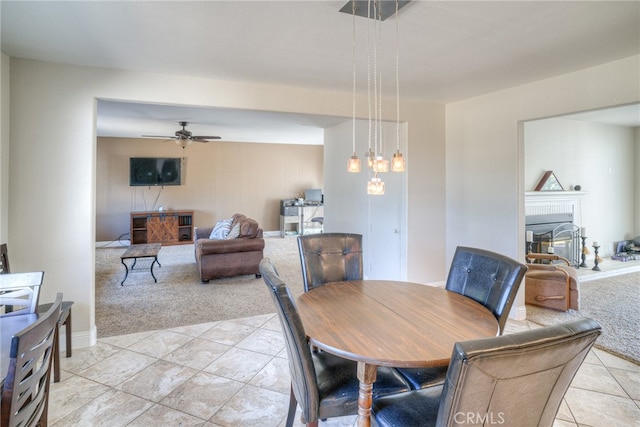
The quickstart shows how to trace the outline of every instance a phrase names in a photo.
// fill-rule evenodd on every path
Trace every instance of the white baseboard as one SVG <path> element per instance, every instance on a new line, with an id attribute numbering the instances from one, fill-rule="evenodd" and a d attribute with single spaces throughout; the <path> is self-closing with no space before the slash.
<path id="1" fill-rule="evenodd" d="M 512 309 L 509 317 L 515 320 L 526 320 L 526 305 L 522 305 L 524 306 L 512 307 Z"/>
<path id="2" fill-rule="evenodd" d="M 128 240 L 123 240 L 119 241 L 101 242 L 96 242 L 95 245 L 96 248 L 113 247 L 126 247 L 130 245 L 130 241 Z"/>
<path id="3" fill-rule="evenodd" d="M 97 341 L 97 329 L 95 326 L 89 331 L 81 331 L 72 333 L 72 349 L 76 349 L 94 346 Z M 60 347 L 61 353 L 64 349 L 66 351 L 65 347 L 66 339 L 65 328 L 61 328 L 59 337 Z"/>

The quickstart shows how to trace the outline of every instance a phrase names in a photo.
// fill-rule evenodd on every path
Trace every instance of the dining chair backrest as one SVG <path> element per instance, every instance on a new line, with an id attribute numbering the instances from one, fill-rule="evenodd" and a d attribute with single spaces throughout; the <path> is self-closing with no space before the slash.
<path id="1" fill-rule="evenodd" d="M 362 280 L 363 274 L 362 235 L 347 233 L 318 233 L 320 234 L 303 235 L 298 237 L 298 245 L 305 292 L 329 282 L 353 280 Z"/>
<path id="2" fill-rule="evenodd" d="M 305 420 L 311 420 L 316 418 L 318 411 L 319 394 L 317 384 L 317 380 L 310 349 L 303 325 L 291 294 L 288 288 L 278 275 L 276 270 L 268 258 L 264 258 L 259 265 L 259 270 L 273 300 L 283 331 L 290 370 L 292 390 L 302 411 L 302 415 Z"/>
<path id="3" fill-rule="evenodd" d="M 2 401 L 0 418 L 2 427 L 46 425 L 49 391 L 51 364 L 54 348 L 54 340 L 62 299 L 62 294 L 58 293 L 55 302 L 49 310 L 40 316 L 36 322 L 14 335 L 11 340 L 9 368 L 2 389 Z"/>
<path id="4" fill-rule="evenodd" d="M 474 415 L 474 421 L 482 419 L 505 425 L 538 426 L 552 426 L 562 400 L 576 373 L 601 331 L 600 325 L 592 319 L 583 318 L 571 322 L 492 338 L 462 342 L 455 344 L 440 401 L 436 426 L 456 425 L 468 414 Z"/>
<path id="5" fill-rule="evenodd" d="M 43 278 L 44 272 L 26 272 L 22 273 L 13 273 L 0 275 L 0 317 L 36 313 L 39 299 L 40 289 L 43 282 Z"/>
<path id="6" fill-rule="evenodd" d="M 10 269 L 8 253 L 8 248 L 6 243 L 2 243 L 1 245 L 0 243 L 0 274 L 6 274 L 10 273 Z"/>
<path id="7" fill-rule="evenodd" d="M 455 252 L 446 283 L 446 289 L 466 296 L 483 305 L 493 313 L 499 324 L 500 334 L 502 334 L 510 310 L 527 269 L 526 265 L 504 255 L 486 250 L 475 248 L 458 246 Z"/>

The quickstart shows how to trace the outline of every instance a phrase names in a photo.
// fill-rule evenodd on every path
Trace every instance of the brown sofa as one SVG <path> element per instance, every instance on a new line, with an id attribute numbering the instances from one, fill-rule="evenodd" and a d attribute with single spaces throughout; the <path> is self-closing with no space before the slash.
<path id="1" fill-rule="evenodd" d="M 263 256 L 264 245 L 263 232 L 256 221 L 241 214 L 234 214 L 231 228 L 240 223 L 240 232 L 238 237 L 226 240 L 218 240 L 208 239 L 214 227 L 195 227 L 194 231 L 195 237 L 194 247 L 197 266 L 202 282 L 206 283 L 213 279 L 243 275 L 254 274 L 258 278 L 260 277 L 259 264 Z"/>

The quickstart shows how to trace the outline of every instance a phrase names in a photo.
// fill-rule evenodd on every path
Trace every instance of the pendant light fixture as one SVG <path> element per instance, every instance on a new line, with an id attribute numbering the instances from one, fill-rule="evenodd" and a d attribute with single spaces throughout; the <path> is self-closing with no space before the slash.
<path id="1" fill-rule="evenodd" d="M 361 164 L 360 160 L 356 154 L 356 68 L 355 53 L 356 49 L 355 36 L 356 36 L 355 13 L 356 6 L 355 2 L 352 2 L 352 17 L 353 21 L 352 48 L 352 70 L 353 74 L 352 79 L 353 79 L 352 116 L 353 121 L 352 128 L 352 137 L 353 153 L 348 162 L 347 171 L 353 173 L 359 173 L 361 170 Z"/>
<path id="2" fill-rule="evenodd" d="M 378 176 L 376 172 L 370 180 L 367 185 L 367 193 L 371 195 L 384 195 L 385 189 L 385 184 Z"/>
<path id="3" fill-rule="evenodd" d="M 340 11 L 345 13 L 350 12 L 353 20 L 352 49 L 352 69 L 353 89 L 352 118 L 353 122 L 352 139 L 353 154 L 348 160 L 347 170 L 354 173 L 361 172 L 361 163 L 356 153 L 356 59 L 356 46 L 355 42 L 356 32 L 355 15 L 368 17 L 367 34 L 367 86 L 369 122 L 368 137 L 368 149 L 364 156 L 373 175 L 367 184 L 367 193 L 373 195 L 383 195 L 385 191 L 385 186 L 379 174 L 389 171 L 390 162 L 392 172 L 405 172 L 405 159 L 400 150 L 399 50 L 399 34 L 398 11 L 410 1 L 393 0 L 394 9 L 390 1 L 380 0 L 350 0 Z M 383 157 L 384 141 L 382 115 L 382 75 L 379 63 L 382 46 L 382 21 L 395 13 L 396 51 L 395 65 L 396 95 L 396 145 L 391 162 Z M 372 68 L 372 55 L 373 57 L 373 71 Z"/>
<path id="4" fill-rule="evenodd" d="M 405 171 L 405 165 L 404 158 L 400 150 L 400 113 L 399 68 L 399 35 L 398 12 L 398 0 L 395 0 L 396 8 L 395 14 L 396 32 L 396 61 L 395 65 L 396 79 L 396 151 L 393 155 L 392 162 L 392 172 L 401 172 Z"/>

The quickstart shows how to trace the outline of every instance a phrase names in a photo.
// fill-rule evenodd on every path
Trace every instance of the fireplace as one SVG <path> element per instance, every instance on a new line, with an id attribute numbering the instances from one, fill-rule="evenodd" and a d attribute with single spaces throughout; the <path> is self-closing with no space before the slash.
<path id="1" fill-rule="evenodd" d="M 573 266 L 578 267 L 581 261 L 581 250 L 580 227 L 584 226 L 582 215 L 582 198 L 588 193 L 580 191 L 534 191 L 525 193 L 525 229 L 532 232 L 534 236 L 532 247 L 532 252 L 549 253 L 549 248 L 553 248 L 554 253 L 567 259 Z"/>
<path id="2" fill-rule="evenodd" d="M 578 267 L 580 262 L 581 247 L 580 240 L 580 228 L 574 224 L 574 213 L 553 213 L 549 214 L 529 215 L 525 216 L 525 230 L 534 237 L 531 246 L 531 252 L 540 253 L 551 253 L 566 258 L 572 266 Z"/>

